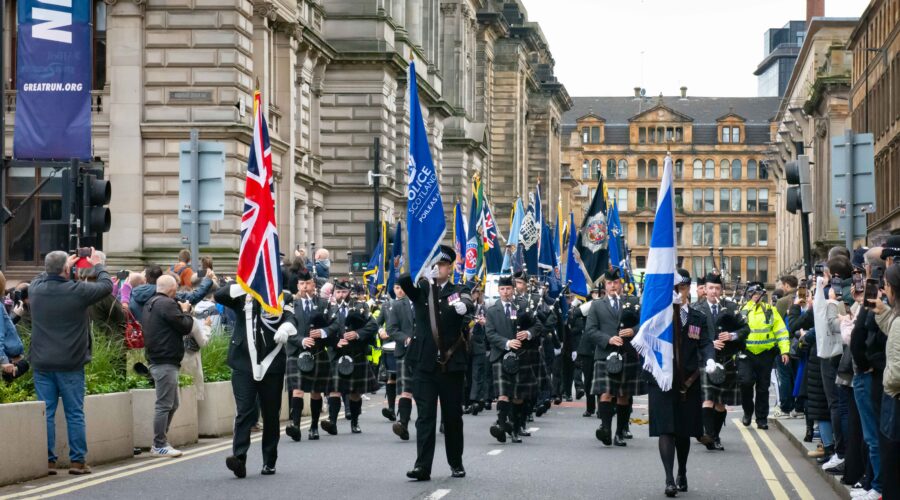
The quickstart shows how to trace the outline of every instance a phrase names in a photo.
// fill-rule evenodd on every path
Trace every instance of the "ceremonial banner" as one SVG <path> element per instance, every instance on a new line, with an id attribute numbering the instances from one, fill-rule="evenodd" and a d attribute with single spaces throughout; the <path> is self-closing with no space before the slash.
<path id="1" fill-rule="evenodd" d="M 372 253 L 372 256 L 363 275 L 363 279 L 366 285 L 368 296 L 372 298 L 376 297 L 385 284 L 385 268 L 386 244 L 385 238 L 386 234 L 386 224 L 382 222 L 379 239 Z"/>
<path id="2" fill-rule="evenodd" d="M 596 281 L 608 268 L 609 259 L 608 252 L 608 238 L 606 192 L 602 177 L 598 181 L 598 185 L 591 203 L 579 231 L 579 236 L 575 250 L 579 254 L 582 264 L 592 283 Z"/>
<path id="3" fill-rule="evenodd" d="M 390 270 L 388 278 L 387 289 L 391 297 L 392 298 L 396 298 L 394 291 L 394 284 L 398 282 L 403 263 L 402 228 L 401 223 L 398 221 L 394 236 L 392 247 L 392 254 L 390 262 Z"/>
<path id="4" fill-rule="evenodd" d="M 407 232 L 410 273 L 416 282 L 422 276 L 423 272 L 432 265 L 435 255 L 446 232 L 446 224 L 439 184 L 430 151 L 417 90 L 415 66 L 411 62 L 409 72 L 410 114 L 410 147 L 408 163 L 408 173 L 409 183 L 407 197 Z"/>
<path id="5" fill-rule="evenodd" d="M 520 269 L 515 269 L 514 263 L 516 260 L 516 256 L 520 247 L 520 232 L 523 219 L 525 214 L 525 210 L 521 198 L 517 198 L 513 210 L 511 220 L 509 237 L 507 240 L 507 250 L 504 254 L 501 268 L 504 273 L 508 272 L 512 270 L 518 271 Z"/>
<path id="6" fill-rule="evenodd" d="M 613 200 L 612 207 L 609 211 L 608 226 L 608 232 L 609 242 L 608 246 L 609 260 L 610 265 L 621 270 L 625 271 L 625 255 L 622 243 L 622 230 L 617 205 Z"/>
<path id="7" fill-rule="evenodd" d="M 473 189 L 469 215 L 469 222 L 467 228 L 467 238 L 465 256 L 465 267 L 464 280 L 467 281 L 474 279 L 478 272 L 481 266 L 483 255 L 483 251 L 480 240 L 482 231 L 482 212 L 483 206 L 482 191 L 482 186 L 480 180 L 476 177 L 473 183 Z"/>
<path id="8" fill-rule="evenodd" d="M 467 232 L 464 221 L 463 215 L 461 211 L 461 205 L 459 202 L 455 205 L 454 212 L 454 244 L 456 255 L 456 261 L 454 265 L 454 270 L 453 283 L 462 283 L 464 279 L 466 260 Z"/>
<path id="9" fill-rule="evenodd" d="M 589 291 L 585 274 L 575 252 L 576 241 L 578 237 L 578 231 L 570 231 L 568 244 L 566 270 L 566 280 L 570 282 L 570 291 L 574 294 L 585 300 L 588 295 Z M 574 213 L 570 213 L 570 227 L 574 227 Z"/>
<path id="10" fill-rule="evenodd" d="M 92 2 L 81 0 L 73 2 L 69 0 L 18 0 L 17 7 L 18 18 L 16 56 L 16 99 L 13 158 L 25 160 L 66 160 L 70 159 L 91 160 L 91 99 L 92 75 L 91 20 Z"/>
<path id="11" fill-rule="evenodd" d="M 640 328 L 631 343 L 644 358 L 643 368 L 654 376 L 659 387 L 664 391 L 671 390 L 674 376 L 673 361 L 674 352 L 673 341 L 673 286 L 677 275 L 676 270 L 677 255 L 675 245 L 675 234 L 674 195 L 672 185 L 672 156 L 666 156 L 648 258 L 641 312 Z"/>
<path id="12" fill-rule="evenodd" d="M 500 245 L 499 235 L 489 203 L 484 198 L 483 205 L 482 221 L 483 225 L 482 237 L 483 243 L 483 256 L 484 270 L 488 273 L 500 273 L 503 260 Z"/>

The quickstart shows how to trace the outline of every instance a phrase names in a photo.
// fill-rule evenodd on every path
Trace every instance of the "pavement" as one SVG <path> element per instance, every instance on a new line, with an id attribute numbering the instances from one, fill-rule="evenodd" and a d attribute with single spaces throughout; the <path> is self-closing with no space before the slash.
<path id="1" fill-rule="evenodd" d="M 225 468 L 224 460 L 230 453 L 230 439 L 203 440 L 195 446 L 184 448 L 185 456 L 175 459 L 153 459 L 146 453 L 122 462 L 95 467 L 92 475 L 76 477 L 63 474 L 0 489 L 0 499 L 56 497 L 94 499 L 157 497 L 171 499 L 224 498 L 284 498 L 447 499 L 544 499 L 556 497 L 602 499 L 663 499 L 664 478 L 655 438 L 649 438 L 646 424 L 632 423 L 633 438 L 626 448 L 605 447 L 593 437 L 599 420 L 582 417 L 584 400 L 556 406 L 529 425 L 533 435 L 520 444 L 500 444 L 490 437 L 488 429 L 495 418 L 495 411 L 465 417 L 465 465 L 468 475 L 462 479 L 450 478 L 440 434 L 430 482 L 411 482 L 404 477 L 416 456 L 415 431 L 410 441 L 402 442 L 391 431 L 391 424 L 380 413 L 384 397 L 378 393 L 365 402 L 360 424 L 364 433 L 352 436 L 348 422 L 341 419 L 337 437 L 321 432 L 321 440 L 294 442 L 282 436 L 276 476 L 259 476 L 260 454 L 257 433 L 249 456 L 247 479 L 238 480 Z M 779 430 L 761 431 L 739 425 L 740 412 L 731 412 L 722 435 L 725 452 L 710 452 L 698 443 L 693 443 L 688 468 L 689 492 L 678 494 L 681 499 L 802 499 L 829 500 L 842 498 L 818 473 L 814 464 L 801 455 L 800 450 Z M 646 422 L 646 398 L 637 398 L 633 418 L 638 422 Z M 306 418 L 301 427 L 309 428 Z"/>
<path id="2" fill-rule="evenodd" d="M 802 441 L 806 433 L 806 423 L 804 418 L 781 418 L 777 419 L 770 419 L 770 423 L 774 423 L 774 428 L 778 428 L 787 438 L 790 443 L 803 455 L 817 448 L 818 440 L 810 443 Z M 820 467 L 816 467 L 815 469 L 821 479 L 832 487 L 838 495 L 844 498 L 850 498 L 850 486 L 846 485 L 841 482 L 841 477 L 826 472 Z"/>

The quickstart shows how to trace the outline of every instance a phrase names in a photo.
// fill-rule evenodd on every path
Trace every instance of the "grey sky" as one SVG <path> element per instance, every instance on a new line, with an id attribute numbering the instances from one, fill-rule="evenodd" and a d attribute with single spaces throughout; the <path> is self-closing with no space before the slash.
<path id="1" fill-rule="evenodd" d="M 784 26 L 788 20 L 805 20 L 806 0 L 759 0 L 745 1 L 713 0 L 524 0 L 530 20 L 540 23 L 556 62 L 556 74 L 572 96 L 599 95 L 619 96 L 632 94 L 634 86 L 643 85 L 649 95 L 676 95 L 682 85 L 687 85 L 689 94 L 701 96 L 757 96 L 757 77 L 752 74 L 763 57 L 763 34 L 767 29 Z M 825 13 L 827 17 L 859 17 L 868 5 L 869 0 L 826 0 Z"/>

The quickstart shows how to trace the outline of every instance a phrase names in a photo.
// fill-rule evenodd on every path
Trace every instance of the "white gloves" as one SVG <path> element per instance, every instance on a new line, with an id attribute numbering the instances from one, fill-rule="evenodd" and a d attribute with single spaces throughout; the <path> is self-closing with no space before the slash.
<path id="1" fill-rule="evenodd" d="M 578 307 L 580 304 L 581 306 L 581 300 L 578 298 L 574 298 L 572 302 L 572 307 Z"/>
<path id="2" fill-rule="evenodd" d="M 274 336 L 275 342 L 279 344 L 285 344 L 288 340 L 289 337 L 297 335 L 297 331 L 293 324 L 289 322 L 283 322 L 278 328 Z"/>
<path id="3" fill-rule="evenodd" d="M 13 314 L 19 317 L 23 317 L 24 315 L 25 310 L 24 305 L 22 302 L 18 302 L 13 308 L 12 310 Z"/>
<path id="4" fill-rule="evenodd" d="M 706 363 L 706 365 L 705 370 L 707 374 L 711 374 L 715 372 L 717 366 L 714 360 L 712 359 L 708 359 Z"/>
<path id="5" fill-rule="evenodd" d="M 466 306 L 463 302 L 459 301 L 454 304 L 454 308 L 458 315 L 465 315 L 467 310 Z"/>
<path id="6" fill-rule="evenodd" d="M 580 310 L 582 314 L 582 315 L 587 316 L 591 306 L 591 302 L 586 302 L 580 306 Z"/>
<path id="7" fill-rule="evenodd" d="M 232 284 L 230 287 L 229 294 L 232 298 L 236 298 L 246 294 L 246 291 L 238 284 Z"/>
<path id="8" fill-rule="evenodd" d="M 423 273 L 423 277 L 427 280 L 429 284 L 433 285 L 434 283 L 434 279 L 437 275 L 438 274 L 437 265 L 433 266 L 428 270 Z"/>
<path id="9" fill-rule="evenodd" d="M 555 356 L 559 356 L 561 353 L 561 349 L 554 349 L 554 354 Z"/>
<path id="10" fill-rule="evenodd" d="M 573 351 L 571 354 L 571 358 L 573 362 L 577 359 L 577 352 Z"/>

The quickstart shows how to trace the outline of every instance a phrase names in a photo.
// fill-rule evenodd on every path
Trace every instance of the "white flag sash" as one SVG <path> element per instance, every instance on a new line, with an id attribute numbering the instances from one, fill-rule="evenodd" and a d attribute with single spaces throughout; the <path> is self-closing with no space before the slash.
<path id="1" fill-rule="evenodd" d="M 253 299 L 248 295 L 244 310 L 245 314 L 247 343 L 254 380 L 261 381 L 270 366 L 282 348 L 282 344 L 276 344 L 276 348 L 265 357 L 260 364 L 258 361 L 258 354 L 255 339 L 255 331 L 253 317 Z"/>

